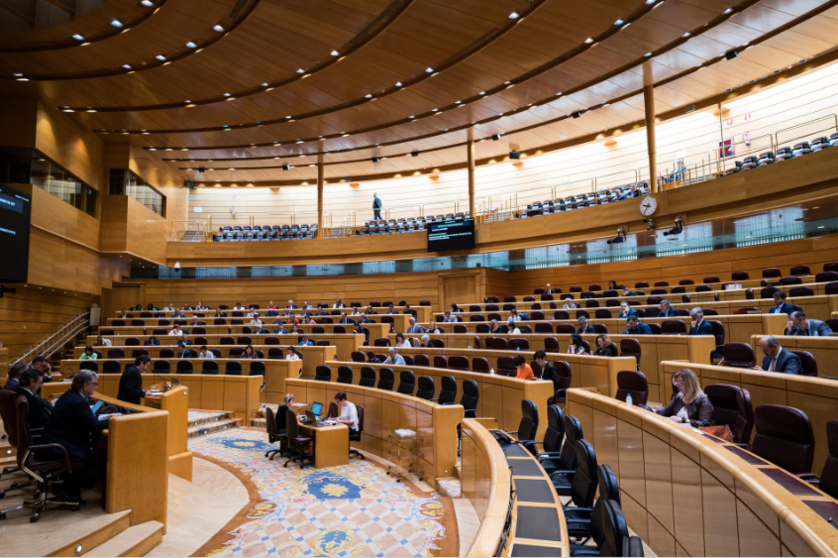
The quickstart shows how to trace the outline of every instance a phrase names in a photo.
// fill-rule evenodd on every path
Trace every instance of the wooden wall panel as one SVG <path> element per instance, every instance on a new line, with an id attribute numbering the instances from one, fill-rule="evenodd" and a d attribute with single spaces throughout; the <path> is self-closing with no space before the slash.
<path id="1" fill-rule="evenodd" d="M 160 264 L 165 263 L 167 242 L 171 228 L 171 221 L 155 213 L 130 196 L 107 195 L 102 202 L 102 218 L 101 225 L 102 251 L 106 253 L 121 253 L 142 258 Z"/>
<path id="2" fill-rule="evenodd" d="M 107 179 L 104 172 L 103 162 L 104 158 L 104 147 L 102 141 L 91 132 L 77 125 L 75 121 L 65 114 L 39 104 L 37 114 L 36 148 L 83 181 L 101 193 L 107 191 Z"/>

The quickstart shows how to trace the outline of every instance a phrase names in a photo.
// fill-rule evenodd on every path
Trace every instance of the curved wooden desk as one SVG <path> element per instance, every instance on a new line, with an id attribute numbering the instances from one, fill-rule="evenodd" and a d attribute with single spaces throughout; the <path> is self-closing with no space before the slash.
<path id="1" fill-rule="evenodd" d="M 405 370 L 413 371 L 417 380 L 421 376 L 428 376 L 434 379 L 436 398 L 441 390 L 441 377 L 446 376 L 454 377 L 458 385 L 457 401 L 462 396 L 462 381 L 473 380 L 477 382 L 480 395 L 477 406 L 477 417 L 493 417 L 501 427 L 507 430 L 516 430 L 521 420 L 521 401 L 526 398 L 536 403 L 540 416 L 546 417 L 546 403 L 548 398 L 554 395 L 552 383 L 545 381 L 526 381 L 504 376 L 437 368 L 408 366 L 394 366 L 349 362 L 329 362 L 333 378 L 337 379 L 337 369 L 341 366 L 349 366 L 353 371 L 353 384 L 357 385 L 360 380 L 360 371 L 363 366 L 370 366 L 374 368 L 378 380 L 380 368 L 389 367 L 395 372 L 395 390 L 398 386 L 400 371 Z M 540 421 L 538 435 L 542 436 L 546 428 L 546 421 Z"/>
<path id="2" fill-rule="evenodd" d="M 500 549 L 500 556 L 569 556 L 569 539 L 561 501 L 555 491 L 551 480 L 531 453 L 519 445 L 498 443 L 489 431 L 475 419 L 465 419 L 462 426 L 462 472 L 463 492 L 472 503 L 482 524 L 466 556 L 495 556 Z M 503 531 L 509 513 L 511 515 L 508 533 Z M 510 495 L 513 487 L 516 494 L 510 506 Z"/>
<path id="3" fill-rule="evenodd" d="M 621 401 L 572 388 L 568 391 L 566 413 L 576 416 L 582 423 L 585 439 L 594 445 L 599 464 L 609 463 L 617 476 L 621 491 L 621 506 L 630 527 L 660 556 L 835 556 L 838 551 L 838 530 L 825 519 L 838 516 L 838 502 L 786 472 L 738 447 L 637 407 L 630 407 Z"/>
<path id="4" fill-rule="evenodd" d="M 457 426 L 463 419 L 463 407 L 459 405 L 442 405 L 422 399 L 393 392 L 358 386 L 301 379 L 286 379 L 286 393 L 293 393 L 297 401 L 309 403 L 316 401 L 323 403 L 326 412 L 337 391 L 346 391 L 349 401 L 364 407 L 364 428 L 360 442 L 353 442 L 353 447 L 392 461 L 389 451 L 389 436 L 397 429 L 410 429 L 417 433 L 416 445 L 420 450 L 416 462 L 423 472 L 423 478 L 433 486 L 436 479 L 453 475 L 457 461 Z"/>
<path id="5" fill-rule="evenodd" d="M 680 362 L 661 362 L 664 373 L 665 401 L 669 401 L 672 394 L 672 376 L 684 368 L 689 368 L 696 374 L 702 387 L 712 384 L 732 384 L 749 391 L 753 408 L 765 404 L 783 404 L 799 409 L 807 415 L 811 423 L 815 440 L 814 472 L 818 473 L 829 454 L 826 427 L 828 421 L 838 419 L 838 381 L 816 377 L 770 372 L 766 372 L 726 366 L 702 365 Z M 820 338 L 838 345 L 838 339 Z M 796 337 L 792 339 L 815 340 L 819 338 Z M 789 348 L 784 342 L 783 347 Z"/>

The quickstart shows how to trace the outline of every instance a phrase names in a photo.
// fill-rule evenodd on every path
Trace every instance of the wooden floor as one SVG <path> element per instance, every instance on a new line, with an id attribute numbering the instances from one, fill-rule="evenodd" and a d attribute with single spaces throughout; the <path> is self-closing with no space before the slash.
<path id="1" fill-rule="evenodd" d="M 149 552 L 146 556 L 155 557 L 166 557 L 189 556 L 210 539 L 242 509 L 249 502 L 247 489 L 233 474 L 213 463 L 196 457 L 193 461 L 193 483 L 189 482 L 173 475 L 169 475 L 169 491 L 168 530 L 161 544 Z"/>

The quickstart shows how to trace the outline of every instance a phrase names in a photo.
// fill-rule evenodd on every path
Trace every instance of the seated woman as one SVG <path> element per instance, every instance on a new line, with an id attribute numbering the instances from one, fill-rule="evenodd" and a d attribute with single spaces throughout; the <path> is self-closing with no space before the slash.
<path id="1" fill-rule="evenodd" d="M 396 335 L 396 345 L 394 346 L 401 348 L 410 348 L 411 346 L 410 342 L 405 339 L 404 334 L 400 333 L 399 333 L 397 334 Z"/>
<path id="2" fill-rule="evenodd" d="M 666 406 L 653 409 L 655 413 L 667 417 L 676 422 L 687 423 L 696 428 L 714 425 L 712 417 L 714 408 L 709 399 L 701 389 L 695 373 L 689 369 L 683 369 L 673 376 L 673 385 L 677 387 L 679 391 Z"/>
<path id="3" fill-rule="evenodd" d="M 158 346 L 160 345 L 160 341 L 156 338 L 157 337 L 153 335 L 143 343 L 147 346 Z"/>
<path id="4" fill-rule="evenodd" d="M 98 357 L 97 352 L 96 354 L 91 346 L 87 346 L 82 354 L 79 358 L 82 360 L 96 360 Z"/>
<path id="5" fill-rule="evenodd" d="M 579 334 L 573 333 L 570 337 L 570 344 L 568 347 L 568 354 L 588 355 L 589 353 L 584 344 L 582 338 Z"/>
<path id="6" fill-rule="evenodd" d="M 612 357 L 617 356 L 614 351 L 610 337 L 606 334 L 599 334 L 596 338 L 597 349 L 594 354 L 594 356 L 601 356 Z"/>
<path id="7" fill-rule="evenodd" d="M 245 348 L 243 353 L 240 357 L 240 358 L 245 359 L 253 359 L 257 358 L 257 356 L 252 346 L 253 345 L 248 344 Z"/>
<path id="8" fill-rule="evenodd" d="M 292 361 L 296 360 L 300 360 L 300 359 L 295 350 L 293 346 L 288 346 L 287 351 L 286 360 Z"/>

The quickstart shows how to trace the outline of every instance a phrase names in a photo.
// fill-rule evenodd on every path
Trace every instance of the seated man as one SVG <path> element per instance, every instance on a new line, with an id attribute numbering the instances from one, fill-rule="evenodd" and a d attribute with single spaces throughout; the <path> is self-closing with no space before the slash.
<path id="1" fill-rule="evenodd" d="M 349 317 L 348 317 L 346 312 L 343 312 L 338 323 L 341 324 L 353 324 L 356 322 Z"/>
<path id="2" fill-rule="evenodd" d="M 72 465 L 72 473 L 68 475 L 62 484 L 51 488 L 53 493 L 64 501 L 80 502 L 80 492 L 82 488 L 92 488 L 100 477 L 104 476 L 107 454 L 98 448 L 97 439 L 102 430 L 107 429 L 109 416 L 97 417 L 92 411 L 88 400 L 98 389 L 98 373 L 83 369 L 78 371 L 73 377 L 70 389 L 59 397 L 38 444 L 59 444 L 67 450 Z M 38 457 L 46 460 L 61 459 L 63 454 L 59 450 L 51 448 L 39 451 Z"/>
<path id="3" fill-rule="evenodd" d="M 769 313 L 784 313 L 790 316 L 795 310 L 794 306 L 786 303 L 787 296 L 785 292 L 777 290 L 773 295 L 774 305 L 769 309 Z"/>
<path id="4" fill-rule="evenodd" d="M 564 300 L 564 305 L 563 303 L 562 309 L 566 310 L 569 309 L 576 309 L 580 307 L 572 301 L 574 300 L 570 297 L 566 297 Z"/>
<path id="5" fill-rule="evenodd" d="M 316 316 L 327 316 L 331 314 L 325 310 L 325 309 L 321 307 L 313 314 Z"/>
<path id="6" fill-rule="evenodd" d="M 290 310 L 298 308 L 294 303 L 293 300 L 289 300 L 287 305 L 285 309 Z"/>
<path id="7" fill-rule="evenodd" d="M 178 342 L 179 344 L 182 343 L 186 346 L 191 345 L 194 343 L 192 341 L 188 339 L 188 334 L 189 333 L 184 330 L 182 333 L 181 339 Z"/>
<path id="8" fill-rule="evenodd" d="M 629 286 L 625 285 L 623 288 L 622 296 L 626 297 L 639 296 L 640 296 L 638 292 L 631 290 Z"/>
<path id="9" fill-rule="evenodd" d="M 262 320 L 260 318 L 258 313 L 254 313 L 254 314 L 250 323 L 251 326 L 255 326 L 260 328 L 263 324 Z"/>
<path id="10" fill-rule="evenodd" d="M 627 329 L 621 333 L 623 334 L 638 335 L 651 335 L 652 331 L 649 326 L 639 321 L 638 317 L 635 315 L 627 318 L 626 323 Z"/>
<path id="11" fill-rule="evenodd" d="M 27 367 L 24 363 L 20 362 L 13 365 L 9 368 L 7 381 L 3 387 L 3 389 L 8 391 L 17 392 L 20 386 L 19 378 Z"/>
<path id="12" fill-rule="evenodd" d="M 713 335 L 713 329 L 711 324 L 707 322 L 704 318 L 703 312 L 701 308 L 693 308 L 690 312 L 691 324 L 688 335 Z"/>
<path id="13" fill-rule="evenodd" d="M 214 360 L 215 356 L 213 352 L 207 349 L 208 348 L 204 345 L 205 346 L 201 346 L 200 351 L 198 357 L 199 359 L 203 359 Z"/>
<path id="14" fill-rule="evenodd" d="M 314 342 L 308 338 L 308 336 L 304 334 L 301 339 L 300 343 L 298 343 L 298 346 L 314 346 Z"/>
<path id="15" fill-rule="evenodd" d="M 266 310 L 275 310 L 279 309 L 277 307 L 274 303 L 274 301 L 270 300 L 266 308 Z"/>
<path id="16" fill-rule="evenodd" d="M 45 427 L 53 410 L 52 404 L 45 399 L 37 395 L 43 382 L 43 374 L 39 371 L 33 368 L 27 368 L 20 376 L 20 386 L 17 391 L 17 395 L 23 395 L 27 400 L 29 408 L 28 413 L 28 420 L 30 429 L 37 429 Z"/>
<path id="17" fill-rule="evenodd" d="M 430 343 L 430 339 L 429 335 L 425 334 L 427 335 L 423 335 L 420 339 L 419 347 L 423 347 L 427 348 L 432 347 L 432 344 Z"/>
<path id="18" fill-rule="evenodd" d="M 388 309 L 386 313 L 385 311 L 385 314 L 392 315 L 399 314 L 399 312 L 395 309 L 393 304 L 389 304 L 391 305 L 388 305 Z"/>
<path id="19" fill-rule="evenodd" d="M 376 323 L 364 313 L 360 313 L 360 319 L 355 322 L 359 324 L 370 323 Z"/>
<path id="20" fill-rule="evenodd" d="M 425 330 L 423 326 L 417 324 L 415 317 L 409 317 L 409 325 L 407 329 L 406 333 L 411 334 L 424 334 Z"/>
<path id="21" fill-rule="evenodd" d="M 773 336 L 763 336 L 758 344 L 764 355 L 762 367 L 755 367 L 756 370 L 794 374 L 800 374 L 802 370 L 802 364 L 798 356 L 791 352 L 782 348 L 777 338 Z"/>
<path id="22" fill-rule="evenodd" d="M 163 308 L 163 311 L 165 312 L 174 311 L 178 309 L 174 306 L 173 302 L 170 302 L 167 306 Z M 139 309 L 142 310 L 142 308 Z"/>
<path id="23" fill-rule="evenodd" d="M 193 316 L 190 322 L 189 323 L 190 326 L 202 326 L 206 325 L 206 322 L 204 321 L 199 320 L 197 316 Z"/>
<path id="24" fill-rule="evenodd" d="M 399 355 L 396 347 L 390 347 L 389 354 L 387 358 L 384 362 L 384 364 L 397 365 L 405 365 L 405 361 L 403 357 Z"/>
<path id="25" fill-rule="evenodd" d="M 233 308 L 233 309 L 238 311 L 245 310 L 245 309 L 241 304 L 240 302 L 237 302 Z"/>
<path id="26" fill-rule="evenodd" d="M 506 326 L 500 325 L 497 320 L 492 320 L 490 323 L 490 333 L 499 334 L 504 334 L 508 333 Z"/>
<path id="27" fill-rule="evenodd" d="M 185 358 L 187 359 L 196 357 L 193 351 L 187 348 L 187 345 L 182 341 L 178 341 L 178 347 L 177 358 Z"/>
<path id="28" fill-rule="evenodd" d="M 351 435 L 357 433 L 359 421 L 356 405 L 348 401 L 346 393 L 344 391 L 340 391 L 335 396 L 335 400 L 340 412 L 340 416 L 336 417 L 338 422 L 348 425 Z"/>
<path id="29" fill-rule="evenodd" d="M 443 323 L 456 322 L 460 321 L 458 316 L 454 315 L 450 310 L 446 310 L 444 314 L 443 320 Z"/>
<path id="30" fill-rule="evenodd" d="M 32 367 L 41 372 L 44 378 L 44 383 L 48 383 L 52 381 L 51 365 L 47 359 L 43 356 L 37 356 L 33 360 L 31 364 Z"/>
<path id="31" fill-rule="evenodd" d="M 828 337 L 832 330 L 825 322 L 819 320 L 807 318 L 804 312 L 800 311 L 796 311 L 791 314 L 786 330 L 783 335 L 800 336 L 819 336 Z"/>
<path id="32" fill-rule="evenodd" d="M 591 334 L 596 333 L 595 328 L 591 325 L 587 323 L 587 319 L 583 316 L 580 316 L 577 321 L 578 324 L 577 331 L 578 334 Z"/>
<path id="33" fill-rule="evenodd" d="M 633 309 L 627 302 L 623 302 L 620 304 L 621 309 L 618 315 L 618 318 L 626 319 L 630 316 L 638 316 L 637 310 Z"/>
<path id="34" fill-rule="evenodd" d="M 679 317 L 679 312 L 671 307 L 671 303 L 667 300 L 662 300 L 659 306 L 660 310 L 659 317 L 665 318 L 674 317 Z"/>

